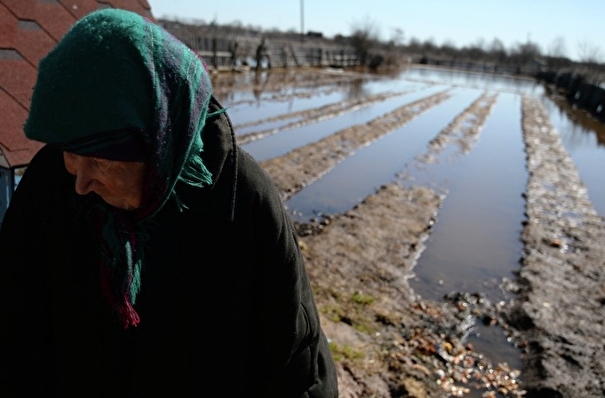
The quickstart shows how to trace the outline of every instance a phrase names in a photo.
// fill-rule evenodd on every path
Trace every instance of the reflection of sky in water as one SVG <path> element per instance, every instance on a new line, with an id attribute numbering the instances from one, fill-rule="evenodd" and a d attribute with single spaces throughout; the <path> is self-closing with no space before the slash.
<path id="1" fill-rule="evenodd" d="M 410 92 L 417 91 L 419 88 L 428 86 L 426 84 L 411 82 L 406 82 L 397 86 L 398 90 L 393 90 L 393 85 L 386 82 L 368 83 L 367 87 L 362 90 L 368 93 L 360 98 L 384 94 Z M 297 116 L 274 121 L 270 121 L 249 126 L 236 127 L 236 134 L 241 135 L 278 128 L 283 128 L 292 123 L 304 120 L 305 116 Z M 312 107 L 306 109 L 316 109 L 325 106 L 338 105 L 344 101 L 358 101 L 359 97 L 347 98 L 352 96 L 351 92 L 347 92 L 340 96 L 337 101 L 326 103 L 323 100 L 321 104 L 316 102 Z M 268 103 L 264 109 L 266 111 L 273 109 L 274 104 Z M 387 108 L 379 103 L 370 105 L 375 108 Z M 392 99 L 387 99 L 382 103 L 393 103 Z M 354 112 L 359 113 L 363 111 L 362 109 Z M 263 118 L 269 118 L 272 116 L 267 116 Z M 294 129 L 289 131 L 296 131 Z"/>
<path id="2" fill-rule="evenodd" d="M 234 125 L 258 121 L 283 114 L 313 109 L 344 101 L 352 101 L 379 94 L 416 90 L 424 84 L 402 80 L 395 80 L 388 78 L 378 79 L 357 79 L 347 84 L 338 85 L 338 90 L 329 92 L 322 88 L 298 90 L 311 95 L 307 96 L 292 95 L 279 99 L 272 98 L 272 94 L 253 102 L 240 103 L 232 106 L 227 101 L 223 105 L 228 107 L 229 114 Z M 265 129 L 257 125 L 236 130 L 237 135 Z"/>
<path id="3" fill-rule="evenodd" d="M 488 289 L 481 284 L 487 281 L 498 281 L 503 277 L 512 278 L 512 272 L 518 268 L 518 261 L 521 257 L 522 246 L 519 238 L 524 217 L 524 201 L 522 196 L 527 182 L 527 172 L 525 168 L 525 156 L 520 119 L 520 97 L 512 94 L 501 94 L 476 144 L 468 154 L 449 158 L 447 152 L 440 156 L 438 163 L 427 165 L 425 170 L 413 172 L 414 179 L 410 184 L 423 183 L 428 175 L 434 181 L 444 181 L 448 192 L 429 240 L 415 270 L 417 278 L 413 280 L 412 288 L 424 297 L 437 299 L 449 291 L 488 291 L 492 296 L 497 294 L 494 284 Z"/>
<path id="4" fill-rule="evenodd" d="M 402 72 L 400 77 L 404 79 L 417 79 L 423 81 L 433 81 L 442 84 L 458 85 L 493 91 L 506 91 L 520 94 L 535 95 L 540 95 L 543 91 L 543 87 L 531 79 L 498 74 L 469 72 L 450 70 L 441 70 L 429 68 L 411 68 Z"/>
<path id="5" fill-rule="evenodd" d="M 281 100 L 269 100 L 250 103 L 239 104 L 232 107 L 227 104 L 222 104 L 228 108 L 228 113 L 234 126 L 250 122 L 257 121 L 282 114 L 296 112 L 324 106 L 332 103 L 344 100 L 346 98 L 346 94 L 342 92 L 334 92 L 330 93 L 324 93 L 318 96 L 304 97 L 291 97 Z"/>
<path id="6" fill-rule="evenodd" d="M 414 92 L 409 94 L 391 98 L 329 119 L 284 131 L 244 145 L 243 149 L 249 152 L 256 160 L 261 161 L 277 156 L 281 156 L 298 147 L 306 145 L 353 125 L 363 124 L 397 108 L 443 90 L 443 86 L 432 86 L 427 89 Z"/>
<path id="7" fill-rule="evenodd" d="M 362 199 L 374 192 L 376 188 L 395 179 L 395 175 L 404 168 L 407 163 L 413 160 L 415 156 L 424 151 L 430 140 L 467 106 L 481 94 L 477 91 L 466 90 L 462 92 L 455 92 L 451 98 L 422 114 L 405 125 L 381 138 L 370 145 L 359 149 L 352 156 L 348 157 L 322 178 L 311 184 L 285 203 L 288 207 L 297 211 L 295 219 L 305 221 L 319 213 L 341 213 L 352 207 Z"/>

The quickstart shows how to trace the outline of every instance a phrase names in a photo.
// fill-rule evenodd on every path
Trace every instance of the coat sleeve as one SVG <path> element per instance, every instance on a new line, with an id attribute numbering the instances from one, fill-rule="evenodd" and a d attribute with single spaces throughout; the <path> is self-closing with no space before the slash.
<path id="1" fill-rule="evenodd" d="M 50 304 L 50 279 L 49 260 L 46 255 L 45 242 L 49 235 L 48 227 L 49 219 L 46 211 L 49 194 L 58 187 L 52 185 L 52 170 L 48 168 L 49 161 L 56 155 L 43 148 L 32 161 L 19 184 L 3 220 L 0 232 L 0 360 L 2 368 L 0 375 L 0 396 L 49 396 L 51 389 L 51 358 L 53 354 L 53 345 L 51 339 Z"/>
<path id="2" fill-rule="evenodd" d="M 266 310 L 267 315 L 262 321 L 263 335 L 273 343 L 264 349 L 269 358 L 268 370 L 274 365 L 277 379 L 272 381 L 283 390 L 280 396 L 287 397 L 334 397 L 338 396 L 336 371 L 328 346 L 327 341 L 321 329 L 319 318 L 310 283 L 292 222 L 272 181 L 246 153 L 240 156 L 241 165 L 240 170 L 245 169 L 254 175 L 250 183 L 254 185 L 258 195 L 248 211 L 253 216 L 249 224 L 254 226 L 256 231 L 255 244 L 261 263 L 260 269 L 262 282 L 260 303 Z"/>

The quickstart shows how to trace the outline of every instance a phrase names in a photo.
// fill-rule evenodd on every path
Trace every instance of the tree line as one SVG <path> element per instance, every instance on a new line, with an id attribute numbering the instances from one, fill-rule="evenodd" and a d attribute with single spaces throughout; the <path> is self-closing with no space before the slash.
<path id="1" fill-rule="evenodd" d="M 392 29 L 389 39 L 381 39 L 379 25 L 369 20 L 358 21 L 351 24 L 350 35 L 337 34 L 332 38 L 325 37 L 319 32 L 307 32 L 303 34 L 294 30 L 283 31 L 250 25 L 244 25 L 237 21 L 226 24 L 196 20 L 161 19 L 158 21 L 179 38 L 188 35 L 198 35 L 214 37 L 226 37 L 264 40 L 288 40 L 294 43 L 313 45 L 330 45 L 349 46 L 357 52 L 365 65 L 376 61 L 377 56 L 384 66 L 396 66 L 405 60 L 417 62 L 456 66 L 471 65 L 481 65 L 485 70 L 498 71 L 514 71 L 520 73 L 531 73 L 548 71 L 557 72 L 570 72 L 583 75 L 585 79 L 596 84 L 605 82 L 605 57 L 599 47 L 585 40 L 577 45 L 578 59 L 575 61 L 566 56 L 566 45 L 564 37 L 556 37 L 548 49 L 543 49 L 536 43 L 530 40 L 507 47 L 497 37 L 489 42 L 481 38 L 471 45 L 457 46 L 450 40 L 438 46 L 432 39 L 422 40 L 412 37 L 406 41 L 402 29 Z"/>

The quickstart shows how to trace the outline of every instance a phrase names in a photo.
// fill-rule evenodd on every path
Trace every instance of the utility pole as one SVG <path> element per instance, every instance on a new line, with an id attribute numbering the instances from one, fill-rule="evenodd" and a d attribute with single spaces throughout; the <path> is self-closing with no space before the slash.
<path id="1" fill-rule="evenodd" d="M 304 0 L 300 0 L 300 14 L 301 32 L 301 42 L 305 41 L 304 40 Z"/>

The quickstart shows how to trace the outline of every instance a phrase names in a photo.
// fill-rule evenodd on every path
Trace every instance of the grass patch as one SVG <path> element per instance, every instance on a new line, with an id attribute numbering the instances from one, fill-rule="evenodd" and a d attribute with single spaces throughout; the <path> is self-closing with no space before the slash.
<path id="1" fill-rule="evenodd" d="M 373 296 L 369 295 L 366 295 L 358 291 L 354 293 L 353 292 L 352 298 L 353 302 L 360 305 L 369 305 L 373 304 L 376 300 Z"/>
<path id="2" fill-rule="evenodd" d="M 330 342 L 329 347 L 333 357 L 336 362 L 341 362 L 345 360 L 349 360 L 355 362 L 359 361 L 365 357 L 365 354 L 361 351 L 353 348 L 347 345 L 339 345 L 334 342 Z"/>
<path id="3" fill-rule="evenodd" d="M 375 316 L 371 314 L 372 311 L 368 308 L 376 301 L 375 297 L 357 291 L 350 295 L 348 299 L 340 301 L 336 303 L 327 304 L 320 307 L 320 312 L 333 322 L 342 322 L 351 326 L 356 330 L 365 334 L 374 334 L 377 325 L 372 321 Z"/>
<path id="4" fill-rule="evenodd" d="M 324 314 L 327 318 L 334 322 L 341 322 L 342 320 L 345 316 L 345 312 L 343 308 L 337 305 L 333 304 L 329 304 L 325 305 L 320 308 L 320 312 Z"/>

